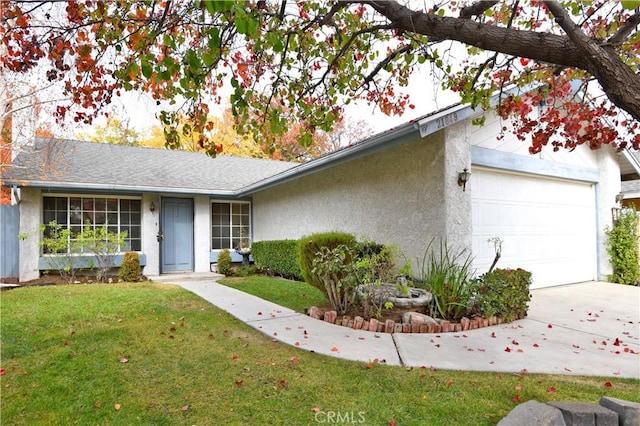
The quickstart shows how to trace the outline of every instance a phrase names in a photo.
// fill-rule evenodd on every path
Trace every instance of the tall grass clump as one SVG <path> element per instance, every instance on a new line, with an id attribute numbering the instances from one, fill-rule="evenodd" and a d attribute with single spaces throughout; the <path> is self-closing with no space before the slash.
<path id="1" fill-rule="evenodd" d="M 472 291 L 471 282 L 473 275 L 471 253 L 465 249 L 455 250 L 441 239 L 438 246 L 433 245 L 435 240 L 431 240 L 424 252 L 423 258 L 417 261 L 420 273 L 420 280 L 424 288 L 433 294 L 433 313 L 446 320 L 459 320 L 469 312 Z"/>

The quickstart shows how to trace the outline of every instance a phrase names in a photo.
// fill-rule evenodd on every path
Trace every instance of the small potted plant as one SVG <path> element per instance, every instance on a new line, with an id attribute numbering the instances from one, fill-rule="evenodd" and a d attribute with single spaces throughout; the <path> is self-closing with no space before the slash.
<path id="1" fill-rule="evenodd" d="M 247 233 L 244 228 L 241 230 L 239 243 L 235 250 L 238 254 L 242 255 L 242 267 L 249 267 L 249 257 L 251 253 L 251 249 L 250 240 L 247 236 Z"/>

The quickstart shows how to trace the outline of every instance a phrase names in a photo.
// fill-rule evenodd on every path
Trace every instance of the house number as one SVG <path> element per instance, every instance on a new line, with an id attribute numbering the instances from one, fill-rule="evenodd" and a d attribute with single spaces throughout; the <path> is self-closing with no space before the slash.
<path id="1" fill-rule="evenodd" d="M 452 124 L 458 121 L 457 112 L 452 113 L 437 119 L 437 128 L 440 129 Z"/>

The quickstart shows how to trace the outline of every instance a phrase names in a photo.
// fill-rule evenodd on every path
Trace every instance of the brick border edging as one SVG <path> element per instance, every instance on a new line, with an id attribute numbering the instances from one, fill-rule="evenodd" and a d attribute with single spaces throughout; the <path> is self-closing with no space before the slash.
<path id="1" fill-rule="evenodd" d="M 494 316 L 489 318 L 475 317 L 471 319 L 464 317 L 458 322 L 452 322 L 447 320 L 435 319 L 438 324 L 413 321 L 410 323 L 398 323 L 392 320 L 380 321 L 374 318 L 367 320 L 360 316 L 356 316 L 353 318 L 346 316 L 339 318 L 336 311 L 330 311 L 324 312 L 316 306 L 311 306 L 308 311 L 308 316 L 320 320 L 334 324 L 350 328 L 374 332 L 395 333 L 436 333 L 459 332 L 507 323 L 502 317 Z M 527 314 L 520 314 L 517 319 L 523 319 Z"/>

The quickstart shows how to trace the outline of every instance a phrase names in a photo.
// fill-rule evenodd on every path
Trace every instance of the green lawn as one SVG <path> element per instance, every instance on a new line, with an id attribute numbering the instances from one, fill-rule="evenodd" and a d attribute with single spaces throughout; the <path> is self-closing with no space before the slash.
<path id="1" fill-rule="evenodd" d="M 353 424 L 386 425 L 391 419 L 399 425 L 452 425 L 494 424 L 516 405 L 515 395 L 521 400 L 576 400 L 597 402 L 602 395 L 638 401 L 638 381 L 629 379 L 434 371 L 349 362 L 303 351 L 280 343 L 261 334 L 185 290 L 171 285 L 140 283 L 136 284 L 103 284 L 22 288 L 0 293 L 1 325 L 1 422 L 8 425 L 129 424 L 179 425 L 304 425 L 327 424 L 329 417 L 354 420 Z"/>
<path id="2" fill-rule="evenodd" d="M 312 306 L 321 306 L 329 302 L 327 298 L 320 290 L 304 282 L 295 281 L 284 279 L 267 277 L 259 275 L 245 277 L 229 277 L 216 281 L 219 283 L 237 289 L 299 312 L 304 313 L 306 309 Z"/>

